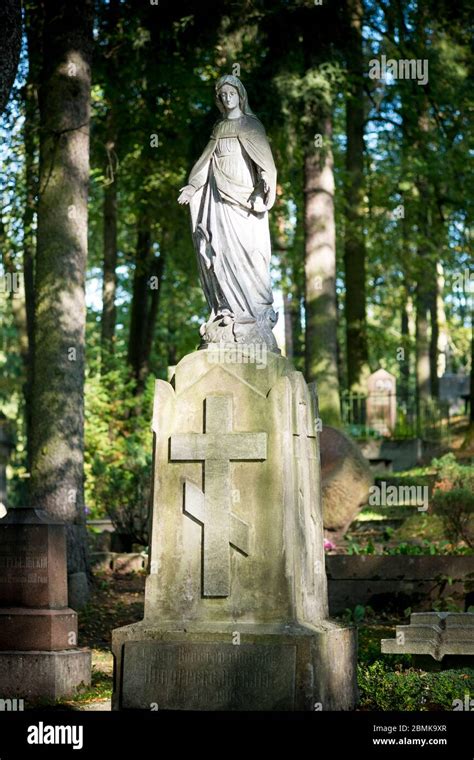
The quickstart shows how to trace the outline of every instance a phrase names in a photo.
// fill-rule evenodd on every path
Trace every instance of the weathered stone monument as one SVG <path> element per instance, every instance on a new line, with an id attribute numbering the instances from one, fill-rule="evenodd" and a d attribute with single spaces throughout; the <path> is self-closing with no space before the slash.
<path id="1" fill-rule="evenodd" d="M 270 278 L 270 243 L 267 213 L 275 197 L 276 171 L 263 127 L 250 110 L 245 90 L 238 78 L 225 76 L 216 85 L 217 104 L 224 114 L 180 196 L 180 203 L 191 203 L 192 230 L 204 291 L 212 314 L 201 330 L 202 349 L 184 357 L 175 369 L 171 382 L 157 381 L 153 417 L 154 445 L 154 476 L 149 574 L 147 578 L 144 621 L 113 631 L 112 644 L 115 661 L 113 709 L 216 710 L 284 710 L 351 709 L 356 701 L 355 631 L 329 620 L 324 561 L 317 404 L 315 395 L 288 360 L 280 356 L 271 330 L 276 320 Z"/>
<path id="2" fill-rule="evenodd" d="M 396 626 L 396 639 L 381 639 L 381 652 L 387 654 L 412 654 L 420 656 L 428 656 L 439 662 L 446 660 L 449 666 L 456 659 L 461 666 L 471 666 L 474 661 L 474 613 L 424 612 L 411 614 L 409 625 Z"/>
<path id="3" fill-rule="evenodd" d="M 116 664 L 114 708 L 148 708 L 155 703 L 164 709 L 304 710 L 320 702 L 324 709 L 349 709 L 355 702 L 355 644 L 353 631 L 328 620 L 319 473 L 319 445 L 315 427 L 317 412 L 307 384 L 286 359 L 269 353 L 267 366 L 208 362 L 210 349 L 186 356 L 177 366 L 172 384 L 157 380 L 153 424 L 155 436 L 155 470 L 150 565 L 143 622 L 113 631 L 113 648 Z"/>
<path id="4" fill-rule="evenodd" d="M 89 650 L 77 648 L 77 614 L 67 606 L 66 542 L 64 525 L 53 520 L 43 511 L 27 507 L 18 507 L 10 510 L 0 522 L 0 697 L 5 698 L 15 697 L 27 700 L 39 697 L 55 699 L 73 694 L 81 684 L 89 685 L 91 676 L 91 656 Z"/>
<path id="5" fill-rule="evenodd" d="M 367 382 L 366 423 L 367 427 L 377 431 L 384 436 L 389 436 L 393 434 L 396 424 L 396 378 L 390 373 L 384 369 L 380 368 L 369 376 Z"/>

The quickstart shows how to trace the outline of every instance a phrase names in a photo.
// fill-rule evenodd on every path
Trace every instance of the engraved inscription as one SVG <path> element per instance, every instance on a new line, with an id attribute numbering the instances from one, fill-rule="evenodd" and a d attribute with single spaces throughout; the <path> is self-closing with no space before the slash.
<path id="1" fill-rule="evenodd" d="M 127 642 L 124 647 L 124 668 L 123 707 L 133 709 L 152 702 L 160 703 L 160 709 L 213 710 L 292 710 L 294 705 L 295 669 L 296 647 L 289 645 L 242 645 L 237 648 L 230 644 L 165 644 L 146 640 L 145 642 Z"/>
<path id="2" fill-rule="evenodd" d="M 27 550 L 27 546 L 25 542 L 11 542 L 7 543 L 3 543 L 0 549 L 0 584 L 46 584 L 48 581 L 47 573 L 48 565 L 48 557 L 47 553 L 33 553 Z"/>

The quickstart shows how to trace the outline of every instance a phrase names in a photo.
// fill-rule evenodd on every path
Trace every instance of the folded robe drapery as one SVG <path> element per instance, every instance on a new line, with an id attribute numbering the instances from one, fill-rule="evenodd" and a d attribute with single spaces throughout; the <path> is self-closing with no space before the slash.
<path id="1" fill-rule="evenodd" d="M 267 211 L 274 204 L 276 189 L 276 169 L 263 126 L 255 116 L 244 115 L 237 119 L 222 119 L 215 126 L 210 140 L 203 153 L 191 171 L 189 182 L 197 190 L 190 203 L 194 246 L 196 250 L 203 289 L 212 312 L 211 318 L 225 310 L 233 314 L 237 322 L 255 321 L 266 317 L 274 318 L 272 307 L 273 299 L 270 276 L 271 249 Z M 262 179 L 267 183 L 268 191 L 264 192 Z M 256 199 L 260 199 L 260 205 L 253 206 Z"/>

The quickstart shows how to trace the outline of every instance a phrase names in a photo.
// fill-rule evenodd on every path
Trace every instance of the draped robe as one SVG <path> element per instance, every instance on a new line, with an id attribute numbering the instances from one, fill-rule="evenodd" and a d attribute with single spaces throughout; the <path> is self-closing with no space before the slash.
<path id="1" fill-rule="evenodd" d="M 193 238 L 203 289 L 212 314 L 211 318 L 226 312 L 234 316 L 236 323 L 248 323 L 274 319 L 275 315 L 272 308 L 273 298 L 270 276 L 271 248 L 267 210 L 274 204 L 276 188 L 276 169 L 263 126 L 255 116 L 243 115 L 236 119 L 222 119 L 215 125 L 210 141 L 189 175 L 189 182 L 197 191 L 190 202 Z M 263 188 L 263 177 L 269 187 L 266 193 Z M 255 199 L 259 205 L 253 207 Z"/>

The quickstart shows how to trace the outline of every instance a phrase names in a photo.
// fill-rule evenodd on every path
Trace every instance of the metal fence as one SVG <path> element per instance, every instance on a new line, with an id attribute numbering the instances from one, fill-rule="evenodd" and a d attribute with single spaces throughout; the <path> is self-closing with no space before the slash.
<path id="1" fill-rule="evenodd" d="M 345 391 L 342 395 L 342 419 L 345 430 L 354 437 L 367 438 L 384 436 L 401 439 L 418 437 L 428 441 L 446 441 L 449 437 L 450 422 L 448 402 L 435 399 L 420 402 L 419 407 L 415 395 L 407 395 L 384 393 L 367 395 Z"/>

